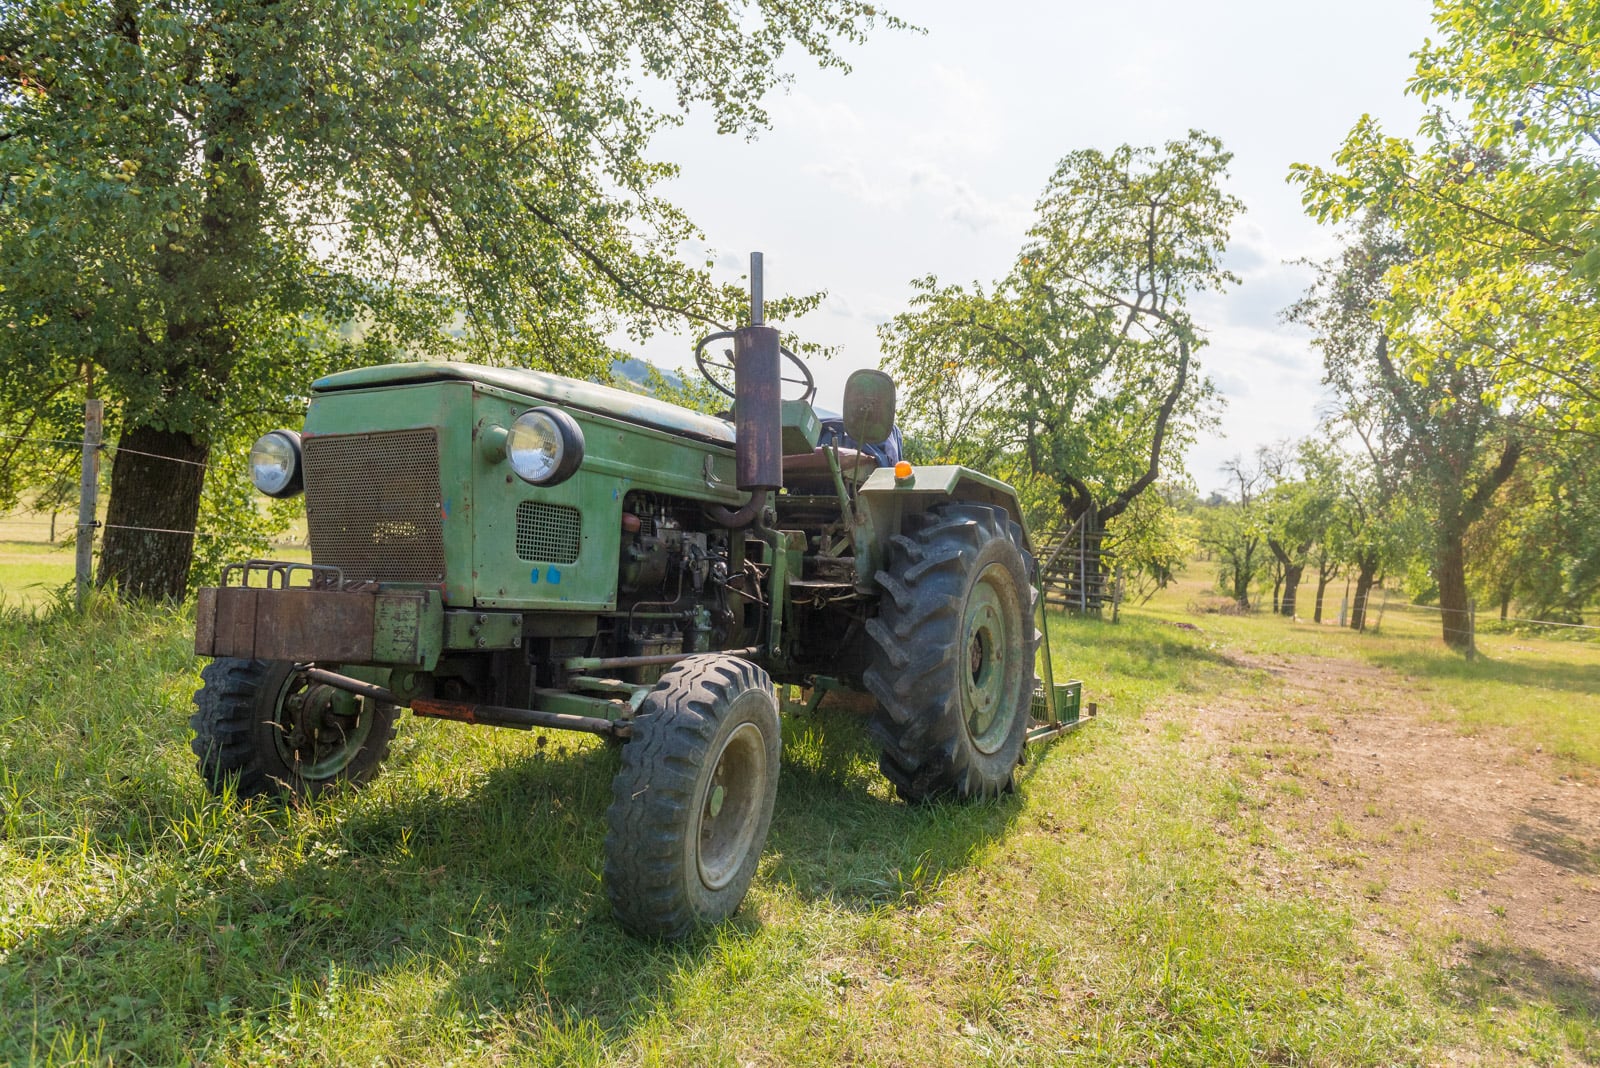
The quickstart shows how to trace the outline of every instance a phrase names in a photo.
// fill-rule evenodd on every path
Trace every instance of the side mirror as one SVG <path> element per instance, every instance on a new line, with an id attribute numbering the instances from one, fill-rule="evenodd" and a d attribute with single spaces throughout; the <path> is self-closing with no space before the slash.
<path id="1" fill-rule="evenodd" d="M 896 411 L 896 391 L 893 379 L 886 373 L 873 369 L 859 369 L 850 375 L 844 387 L 843 406 L 843 422 L 845 433 L 856 442 L 864 445 L 881 443 L 889 437 L 893 429 Z"/>

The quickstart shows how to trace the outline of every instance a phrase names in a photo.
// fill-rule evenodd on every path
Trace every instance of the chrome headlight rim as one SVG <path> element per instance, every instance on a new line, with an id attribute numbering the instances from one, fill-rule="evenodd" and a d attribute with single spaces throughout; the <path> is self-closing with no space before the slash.
<path id="1" fill-rule="evenodd" d="M 527 484 L 544 487 L 554 486 L 570 478 L 581 464 L 584 456 L 584 438 L 581 428 L 571 416 L 560 409 L 548 406 L 540 406 L 525 411 L 512 422 L 506 440 L 506 458 L 514 473 Z M 523 458 L 518 441 L 520 435 L 535 435 L 555 444 L 554 450 L 541 450 L 543 455 L 549 458 L 549 463 L 531 466 Z"/>
<path id="2" fill-rule="evenodd" d="M 301 435 L 296 431 L 285 429 L 277 429 L 261 435 L 251 447 L 249 464 L 252 483 L 260 493 L 276 499 L 286 499 L 302 492 L 304 469 L 302 442 Z M 263 481 L 261 468 L 257 462 L 256 455 L 269 449 L 279 450 L 279 455 L 285 457 L 287 462 L 279 468 L 283 473 L 279 478 Z"/>

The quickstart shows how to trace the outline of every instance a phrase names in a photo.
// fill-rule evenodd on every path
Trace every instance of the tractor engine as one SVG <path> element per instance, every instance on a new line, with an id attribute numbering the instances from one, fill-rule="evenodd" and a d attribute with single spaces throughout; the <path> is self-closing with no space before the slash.
<path id="1" fill-rule="evenodd" d="M 730 607 L 729 581 L 738 587 L 744 580 L 730 578 L 730 531 L 710 522 L 699 505 L 651 493 L 630 492 L 624 500 L 616 614 L 609 619 L 610 635 L 603 643 L 614 655 L 636 657 L 702 652 L 724 647 L 734 635 L 737 617 Z M 641 666 L 624 673 L 631 681 L 646 682 L 660 676 L 661 666 Z"/>

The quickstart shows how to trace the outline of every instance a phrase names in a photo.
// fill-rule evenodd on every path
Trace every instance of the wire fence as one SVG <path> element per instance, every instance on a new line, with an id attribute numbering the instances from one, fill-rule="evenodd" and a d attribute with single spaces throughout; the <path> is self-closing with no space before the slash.
<path id="1" fill-rule="evenodd" d="M 206 462 L 160 454 L 102 442 L 93 446 L 96 450 L 106 454 L 125 453 L 210 469 L 212 465 Z M 81 450 L 84 446 L 84 441 L 78 440 L 49 438 L 7 434 L 0 434 L 0 439 L 28 443 L 70 447 L 75 450 Z"/>
<path id="2" fill-rule="evenodd" d="M 1388 590 L 1381 601 L 1375 597 L 1369 602 L 1366 629 L 1370 632 L 1422 636 L 1444 641 L 1465 653 L 1468 659 L 1485 656 L 1493 660 L 1512 660 L 1529 655 L 1548 659 L 1548 651 L 1536 654 L 1529 642 L 1559 640 L 1562 644 L 1575 643 L 1574 649 L 1600 644 L 1600 626 L 1507 613 L 1502 619 L 1498 612 L 1480 614 L 1474 602 L 1465 609 L 1447 609 L 1440 606 L 1395 599 Z M 1586 651 L 1580 658 L 1587 661 Z"/>
<path id="3" fill-rule="evenodd" d="M 14 442 L 13 450 L 26 445 L 61 448 L 81 452 L 90 449 L 99 454 L 110 455 L 123 453 L 210 470 L 212 465 L 203 461 L 151 452 L 108 443 L 9 433 L 0 433 L 0 440 Z M 143 533 L 153 533 L 190 538 L 215 538 L 223 535 L 212 532 L 108 523 L 96 519 L 88 523 L 71 523 L 67 526 L 82 533 L 86 526 L 91 537 L 94 530 L 119 530 Z M 68 502 L 63 494 L 61 501 L 63 508 L 46 512 L 35 508 L 19 508 L 0 515 L 0 521 L 16 520 L 31 514 L 51 517 L 51 541 L 54 541 L 55 516 L 60 516 Z"/>

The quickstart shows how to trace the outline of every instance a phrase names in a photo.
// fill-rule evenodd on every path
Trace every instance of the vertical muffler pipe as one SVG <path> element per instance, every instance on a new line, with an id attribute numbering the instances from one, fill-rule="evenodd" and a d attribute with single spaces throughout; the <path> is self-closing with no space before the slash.
<path id="1" fill-rule="evenodd" d="M 734 340 L 736 456 L 737 485 L 742 490 L 775 490 L 782 484 L 781 419 L 781 361 L 779 332 L 771 326 L 755 325 L 736 330 Z"/>
<path id="2" fill-rule="evenodd" d="M 753 493 L 749 502 L 737 512 L 718 507 L 710 510 L 714 518 L 725 526 L 740 527 L 748 524 L 763 509 L 767 494 L 782 485 L 781 353 L 779 332 L 764 323 L 762 265 L 761 252 L 751 256 L 751 300 L 752 324 L 734 331 L 736 470 L 738 488 Z"/>

